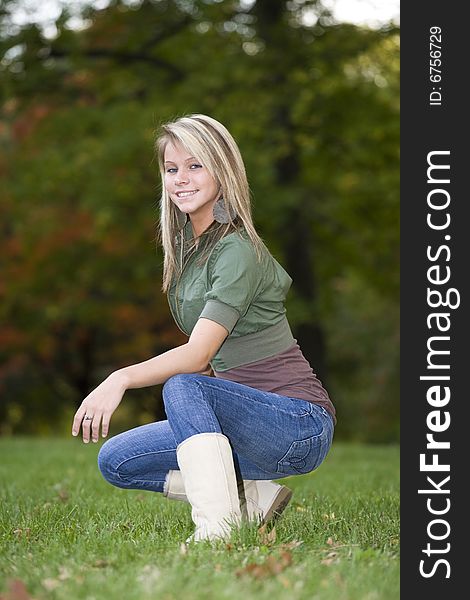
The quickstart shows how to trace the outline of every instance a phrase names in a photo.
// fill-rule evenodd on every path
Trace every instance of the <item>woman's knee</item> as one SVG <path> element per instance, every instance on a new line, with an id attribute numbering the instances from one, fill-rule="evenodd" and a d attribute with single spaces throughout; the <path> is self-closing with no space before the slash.
<path id="1" fill-rule="evenodd" d="M 126 485 L 119 475 L 118 470 L 119 462 L 117 457 L 116 438 L 109 438 L 102 446 L 98 454 L 98 466 L 101 473 L 105 480 L 118 487 L 126 487 Z"/>
<path id="2" fill-rule="evenodd" d="M 200 376 L 197 374 L 178 374 L 169 378 L 165 383 L 162 390 L 162 395 L 165 407 L 165 409 L 171 408 L 180 402 L 184 402 L 185 397 L 189 396 L 193 398 L 194 396 L 195 388 L 198 388 L 197 378 Z"/>

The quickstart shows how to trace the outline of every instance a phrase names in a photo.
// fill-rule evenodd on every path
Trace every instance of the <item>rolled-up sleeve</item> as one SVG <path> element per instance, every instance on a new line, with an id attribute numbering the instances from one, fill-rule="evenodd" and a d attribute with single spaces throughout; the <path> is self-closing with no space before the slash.
<path id="1" fill-rule="evenodd" d="M 262 267 L 256 256 L 256 252 L 250 241 L 234 238 L 226 240 L 213 254 L 210 259 L 209 270 L 209 288 L 204 297 L 205 304 L 200 316 L 214 321 L 225 327 L 230 334 L 240 318 L 246 314 L 251 304 L 258 294 L 262 283 Z"/>

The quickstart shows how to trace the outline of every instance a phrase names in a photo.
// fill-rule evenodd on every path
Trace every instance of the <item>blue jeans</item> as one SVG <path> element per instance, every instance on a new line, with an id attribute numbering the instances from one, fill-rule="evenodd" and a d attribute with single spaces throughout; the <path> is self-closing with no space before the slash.
<path id="1" fill-rule="evenodd" d="M 235 468 L 239 479 L 277 479 L 291 475 L 307 473 L 317 468 L 325 458 L 331 446 L 334 428 L 332 417 L 322 406 L 305 401 L 259 390 L 234 382 L 197 374 L 180 374 L 169 378 L 163 388 L 163 400 L 168 419 L 138 427 L 114 436 L 104 443 L 99 452 L 98 461 L 100 470 L 106 480 L 117 487 L 162 492 L 168 471 L 179 469 L 175 449 L 183 440 L 202 432 L 217 432 L 225 434 L 232 445 Z"/>

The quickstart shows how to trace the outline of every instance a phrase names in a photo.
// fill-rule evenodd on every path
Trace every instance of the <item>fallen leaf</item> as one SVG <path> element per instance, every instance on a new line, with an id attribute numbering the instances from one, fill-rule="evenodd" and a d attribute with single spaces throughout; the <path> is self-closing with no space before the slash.
<path id="1" fill-rule="evenodd" d="M 328 566 L 334 563 L 340 562 L 339 561 L 337 552 L 329 552 L 326 557 L 322 560 L 320 561 L 322 565 L 323 564 Z"/>
<path id="2" fill-rule="evenodd" d="M 19 538 L 23 537 L 23 535 L 27 538 L 31 537 L 30 536 L 31 531 L 30 528 L 18 528 L 14 530 L 13 533 L 15 535 Z"/>
<path id="3" fill-rule="evenodd" d="M 267 524 L 265 524 L 258 529 L 258 533 L 260 541 L 263 545 L 269 546 L 274 544 L 276 540 L 276 528 L 274 527 L 267 533 Z"/>
<path id="4" fill-rule="evenodd" d="M 63 581 L 64 581 L 70 578 L 71 576 L 71 574 L 69 570 L 65 567 L 61 566 L 59 569 L 59 571 L 58 580 Z"/>
<path id="5" fill-rule="evenodd" d="M 281 544 L 280 548 L 288 550 L 289 549 L 293 549 L 298 547 L 302 545 L 304 542 L 300 540 L 294 540 L 292 541 L 287 543 Z"/>
<path id="6" fill-rule="evenodd" d="M 96 568 L 103 568 L 107 567 L 110 563 L 107 560 L 103 559 L 97 559 L 93 564 L 92 566 Z"/>
<path id="7" fill-rule="evenodd" d="M 268 556 L 264 562 L 260 563 L 250 563 L 243 568 L 238 569 L 235 573 L 238 577 L 245 575 L 248 575 L 256 579 L 261 579 L 278 575 L 285 569 L 292 564 L 292 553 L 289 551 L 283 551 L 279 556 L 272 554 Z"/>
<path id="8" fill-rule="evenodd" d="M 161 571 L 155 565 L 151 564 L 143 567 L 140 574 L 138 575 L 137 580 L 149 594 L 155 587 L 155 586 L 161 578 Z"/>
<path id="9" fill-rule="evenodd" d="M 283 551 L 278 559 L 273 555 L 269 556 L 267 560 L 271 569 L 273 573 L 277 574 L 281 572 L 286 568 L 292 563 L 292 553 L 288 551 Z"/>
<path id="10" fill-rule="evenodd" d="M 185 542 L 181 542 L 180 547 L 180 555 L 187 555 L 188 551 L 188 547 L 186 543 Z"/>
<path id="11" fill-rule="evenodd" d="M 24 582 L 18 579 L 14 579 L 9 581 L 9 589 L 5 595 L 0 595 L 0 600 L 35 600 L 29 593 Z"/>
<path id="12" fill-rule="evenodd" d="M 63 489 L 61 489 L 60 491 L 59 489 L 58 496 L 60 501 L 65 503 L 66 502 L 67 502 L 69 498 L 69 494 L 67 490 Z"/>
<path id="13" fill-rule="evenodd" d="M 44 588 L 48 591 L 52 591 L 57 588 L 60 584 L 60 582 L 56 579 L 51 578 L 47 578 L 41 581 Z"/>

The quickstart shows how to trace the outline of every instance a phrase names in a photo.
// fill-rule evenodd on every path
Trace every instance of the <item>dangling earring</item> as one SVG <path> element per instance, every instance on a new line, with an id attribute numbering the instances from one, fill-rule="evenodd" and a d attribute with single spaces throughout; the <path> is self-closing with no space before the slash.
<path id="1" fill-rule="evenodd" d="M 223 224 L 227 224 L 231 222 L 235 219 L 237 215 L 233 208 L 229 206 L 229 212 L 227 211 L 223 197 L 221 195 L 215 203 L 213 209 L 213 217 L 216 222 Z"/>

